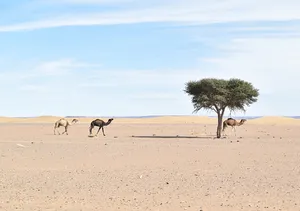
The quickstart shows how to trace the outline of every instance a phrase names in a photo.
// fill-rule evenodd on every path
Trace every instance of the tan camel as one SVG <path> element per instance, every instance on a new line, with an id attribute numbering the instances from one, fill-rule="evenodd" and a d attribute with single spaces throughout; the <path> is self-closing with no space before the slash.
<path id="1" fill-rule="evenodd" d="M 240 126 L 244 124 L 247 120 L 245 119 L 241 119 L 240 122 L 236 122 L 238 121 L 232 118 L 229 118 L 223 122 L 223 132 L 224 132 L 226 127 L 229 126 L 233 127 L 232 128 L 232 130 L 234 130 L 236 136 L 236 126 Z"/>
<path id="2" fill-rule="evenodd" d="M 60 119 L 59 120 L 55 122 L 54 129 L 54 135 L 56 135 L 56 130 L 61 126 L 65 128 L 65 130 L 62 134 L 66 133 L 67 136 L 68 134 L 67 130 L 69 126 L 73 125 L 78 122 L 78 119 L 73 119 L 71 123 L 67 120 L 63 118 L 62 118 Z M 60 136 L 59 130 L 58 133 Z"/>

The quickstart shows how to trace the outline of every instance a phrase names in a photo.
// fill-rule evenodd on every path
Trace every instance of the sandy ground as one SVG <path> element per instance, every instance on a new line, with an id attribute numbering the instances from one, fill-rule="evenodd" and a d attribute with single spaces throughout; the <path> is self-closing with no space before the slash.
<path id="1" fill-rule="evenodd" d="M 228 129 L 228 139 L 213 139 L 215 124 L 185 123 L 168 124 L 164 123 L 124 123 L 116 121 L 104 129 L 107 136 L 88 138 L 88 122 L 70 126 L 69 135 L 53 136 L 53 124 L 44 123 L 40 124 L 0 123 L 0 211 L 21 210 L 28 211 L 43 210 L 65 210 L 76 211 L 80 210 L 127 211 L 141 210 L 166 211 L 190 210 L 195 211 L 271 210 L 294 211 L 300 210 L 300 141 L 298 133 L 299 125 L 293 122 L 282 124 L 268 119 L 267 123 L 254 121 L 237 128 L 237 137 Z"/>

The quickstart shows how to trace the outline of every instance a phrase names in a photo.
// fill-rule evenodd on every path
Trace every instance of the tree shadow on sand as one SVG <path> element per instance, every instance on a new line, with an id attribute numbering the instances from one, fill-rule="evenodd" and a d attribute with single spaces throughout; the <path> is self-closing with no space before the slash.
<path id="1" fill-rule="evenodd" d="M 161 138 L 164 139 L 162 138 L 169 139 L 212 139 L 216 137 L 212 135 L 195 136 L 189 136 L 173 135 L 136 135 L 138 136 L 133 135 L 130 137 L 137 138 L 148 138 L 157 139 Z"/>

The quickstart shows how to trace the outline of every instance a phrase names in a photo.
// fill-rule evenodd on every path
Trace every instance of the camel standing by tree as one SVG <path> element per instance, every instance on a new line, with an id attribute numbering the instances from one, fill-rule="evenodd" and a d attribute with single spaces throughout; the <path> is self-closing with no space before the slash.
<path id="1" fill-rule="evenodd" d="M 232 128 L 232 130 L 234 130 L 236 136 L 236 126 L 240 126 L 244 124 L 247 120 L 245 119 L 241 119 L 240 122 L 236 122 L 238 121 L 232 118 L 229 118 L 223 122 L 223 132 L 224 132 L 226 127 L 229 126 L 233 127 Z"/>
<path id="2" fill-rule="evenodd" d="M 78 119 L 73 119 L 71 123 L 67 120 L 63 118 L 59 119 L 59 120 L 55 122 L 54 129 L 54 135 L 56 135 L 56 130 L 61 126 L 65 128 L 65 130 L 62 134 L 66 133 L 67 136 L 68 134 L 68 132 L 67 131 L 69 126 L 73 125 L 78 122 Z M 60 136 L 59 130 L 58 133 Z"/>
<path id="3" fill-rule="evenodd" d="M 194 81 L 190 81 L 186 83 L 185 92 L 192 97 L 192 101 L 195 113 L 201 110 L 210 110 L 214 111 L 217 115 L 217 130 L 216 132 L 217 138 L 221 138 L 223 118 L 225 110 L 228 109 L 231 111 L 236 111 L 238 110 L 245 111 L 245 107 L 257 102 L 259 94 L 259 90 L 255 88 L 252 84 L 246 81 L 240 79 L 232 78 L 228 80 L 223 79 L 209 78 L 203 78 L 203 79 Z"/>
<path id="4" fill-rule="evenodd" d="M 94 135 L 97 136 L 101 128 L 102 128 L 102 132 L 104 137 L 105 135 L 104 130 L 104 126 L 106 126 L 110 124 L 110 123 L 115 119 L 111 118 L 106 122 L 105 122 L 102 120 L 101 119 L 97 119 L 93 120 L 90 124 L 89 133 L 90 131 L 90 136 L 92 136 L 92 131 L 95 126 L 98 126 L 99 128 L 96 134 Z"/>

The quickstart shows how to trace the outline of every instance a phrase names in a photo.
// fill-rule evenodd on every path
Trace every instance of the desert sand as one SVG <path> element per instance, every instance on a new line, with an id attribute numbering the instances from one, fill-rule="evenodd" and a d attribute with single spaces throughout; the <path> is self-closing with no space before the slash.
<path id="1" fill-rule="evenodd" d="M 88 129 L 91 118 L 80 118 L 79 123 L 69 128 L 69 135 L 53 135 L 53 123 L 61 117 L 47 117 L 33 118 L 0 118 L 0 211 L 22 210 L 26 211 L 47 210 L 89 211 L 94 210 L 113 211 L 117 210 L 126 211 L 142 210 L 165 211 L 179 211 L 184 210 L 197 211 L 272 210 L 293 211 L 300 210 L 300 141 L 298 133 L 300 125 L 300 120 L 282 117 L 264 117 L 247 121 L 244 125 L 236 128 L 236 135 L 228 127 L 225 139 L 214 139 L 216 127 L 216 119 L 207 117 L 164 117 L 137 119 L 115 118 L 111 125 L 105 127 L 105 138 L 100 131 L 98 137 L 88 138 Z"/>

